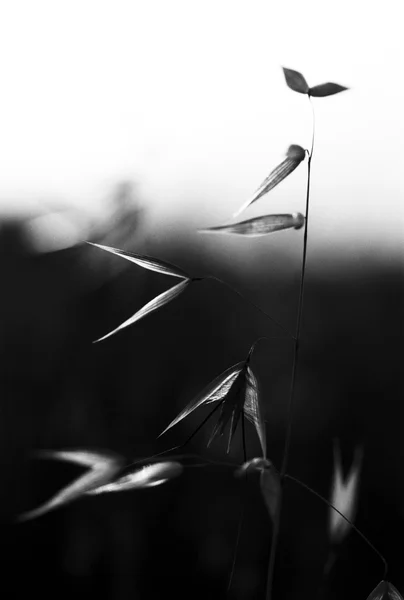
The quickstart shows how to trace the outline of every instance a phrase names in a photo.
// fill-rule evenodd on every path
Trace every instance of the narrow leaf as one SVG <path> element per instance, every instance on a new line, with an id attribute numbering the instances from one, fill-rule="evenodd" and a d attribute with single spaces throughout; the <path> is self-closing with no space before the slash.
<path id="1" fill-rule="evenodd" d="M 279 164 L 275 169 L 273 169 L 266 179 L 261 184 L 252 197 L 243 204 L 240 208 L 233 216 L 234 218 L 243 212 L 246 208 L 266 194 L 275 187 L 296 169 L 299 164 L 305 159 L 305 151 L 300 145 L 291 145 L 288 149 L 286 159 Z"/>
<path id="2" fill-rule="evenodd" d="M 340 85 L 335 83 L 327 82 L 328 83 L 321 84 L 313 87 L 308 90 L 309 95 L 315 97 L 324 97 L 336 94 L 349 89 L 349 88 Z"/>
<path id="3" fill-rule="evenodd" d="M 309 87 L 305 79 L 301 73 L 292 69 L 288 69 L 283 67 L 284 77 L 285 75 L 286 82 L 289 88 L 299 93 L 308 94 Z"/>
<path id="4" fill-rule="evenodd" d="M 171 428 L 186 417 L 197 408 L 203 404 L 206 404 L 222 400 L 226 396 L 237 377 L 245 365 L 245 361 L 243 361 L 231 366 L 217 377 L 196 396 L 162 432 L 159 437 L 165 433 Z"/>
<path id="5" fill-rule="evenodd" d="M 244 406 L 243 410 L 246 417 L 254 426 L 259 437 L 264 459 L 266 456 L 266 440 L 265 425 L 261 413 L 259 397 L 258 382 L 249 365 L 247 368 L 246 381 L 247 381 Z"/>
<path id="6" fill-rule="evenodd" d="M 93 343 L 96 343 L 106 339 L 121 330 L 131 325 L 158 309 L 162 307 L 177 297 L 187 286 L 192 280 L 187 279 L 159 295 L 145 305 L 130 318 L 124 322 L 119 326 Z"/>
<path id="7" fill-rule="evenodd" d="M 357 446 L 355 450 L 354 460 L 350 470 L 346 477 L 343 477 L 341 456 L 339 444 L 336 440 L 334 443 L 334 473 L 331 498 L 331 504 L 348 518 L 352 522 L 354 522 L 357 504 L 359 480 L 359 476 L 363 455 L 363 448 Z M 330 508 L 330 515 L 329 528 L 330 538 L 333 543 L 340 543 L 346 536 L 350 529 L 350 525 L 335 511 Z"/>
<path id="8" fill-rule="evenodd" d="M 90 470 L 85 473 L 60 491 L 48 501 L 36 509 L 20 515 L 19 520 L 24 521 L 38 517 L 52 510 L 70 502 L 85 494 L 93 489 L 105 484 L 113 478 L 118 472 L 122 466 L 122 459 L 114 455 L 108 455 L 79 451 L 56 451 L 40 453 L 45 456 L 58 459 L 70 461 L 81 465 L 90 467 Z"/>
<path id="9" fill-rule="evenodd" d="M 95 243 L 87 242 L 89 244 L 126 259 L 146 269 L 167 275 L 168 275 L 185 279 L 189 278 L 188 274 L 178 267 L 162 260 L 142 255 Z"/>
<path id="10" fill-rule="evenodd" d="M 382 580 L 371 593 L 366 600 L 403 600 L 403 598 L 394 585 L 389 582 Z"/>
<path id="11" fill-rule="evenodd" d="M 279 476 L 275 468 L 272 466 L 267 468 L 262 468 L 260 476 L 260 485 L 262 494 L 269 514 L 272 521 L 275 522 L 280 503 L 281 495 L 281 485 Z"/>
<path id="12" fill-rule="evenodd" d="M 165 461 L 163 462 L 155 463 L 145 466 L 140 469 L 136 469 L 129 472 L 115 481 L 98 487 L 86 493 L 90 495 L 97 495 L 103 493 L 127 491 L 133 489 L 154 487 L 162 484 L 173 478 L 178 476 L 182 473 L 183 469 L 182 465 L 178 462 L 174 461 Z"/>
<path id="13" fill-rule="evenodd" d="M 300 229 L 304 224 L 304 216 L 300 213 L 295 213 L 291 214 L 287 214 L 267 215 L 243 221 L 235 224 L 213 227 L 202 230 L 198 230 L 202 233 L 217 233 L 242 235 L 248 237 L 256 237 L 265 235 L 277 231 L 291 228 Z"/>

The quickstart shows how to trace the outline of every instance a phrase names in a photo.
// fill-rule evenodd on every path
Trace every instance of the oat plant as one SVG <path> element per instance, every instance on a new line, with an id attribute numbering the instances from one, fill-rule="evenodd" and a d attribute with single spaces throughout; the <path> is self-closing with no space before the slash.
<path id="1" fill-rule="evenodd" d="M 325 498 L 305 483 L 288 472 L 289 457 L 293 428 L 293 413 L 296 396 L 296 382 L 300 374 L 300 346 L 308 243 L 311 173 L 315 139 L 315 113 L 312 99 L 327 97 L 349 89 L 331 82 L 310 87 L 301 73 L 291 69 L 283 68 L 286 84 L 293 91 L 307 97 L 312 109 L 312 134 L 310 150 L 291 143 L 283 161 L 273 169 L 253 194 L 233 215 L 233 219 L 239 218 L 251 205 L 259 201 L 291 174 L 307 159 L 307 177 L 304 213 L 267 214 L 256 217 L 211 226 L 200 230 L 202 234 L 229 235 L 253 237 L 264 236 L 287 229 L 303 230 L 301 270 L 295 331 L 291 333 L 279 322 L 260 307 L 253 305 L 277 325 L 293 346 L 293 356 L 282 461 L 277 469 L 267 454 L 266 430 L 263 415 L 264 409 L 257 376 L 251 365 L 251 359 L 259 339 L 253 343 L 247 355 L 218 375 L 171 421 L 160 435 L 164 434 L 203 405 L 212 405 L 212 410 L 186 442 L 150 457 L 133 462 L 110 452 L 82 450 L 40 452 L 42 457 L 73 462 L 88 467 L 87 471 L 43 505 L 20 516 L 21 522 L 35 518 L 81 497 L 158 486 L 181 474 L 185 468 L 216 467 L 232 470 L 237 477 L 246 477 L 250 474 L 257 473 L 262 496 L 272 524 L 266 591 L 266 600 L 271 600 L 282 513 L 282 499 L 286 493 L 293 493 L 293 485 L 298 485 L 313 496 L 313 502 L 321 501 L 329 507 L 329 532 L 330 550 L 324 565 L 324 581 L 337 558 L 339 544 L 352 531 L 358 534 L 378 556 L 383 567 L 382 579 L 370 594 L 364 589 L 362 598 L 370 600 L 404 600 L 391 582 L 387 581 L 388 567 L 386 560 L 367 538 L 354 524 L 359 485 L 360 472 L 364 449 L 358 446 L 350 472 L 344 477 L 342 469 L 338 440 L 334 440 L 334 476 L 330 499 Z M 108 252 L 135 265 L 181 280 L 149 302 L 124 322 L 95 341 L 105 343 L 107 339 L 173 301 L 190 286 L 205 279 L 215 279 L 225 286 L 229 284 L 211 276 L 204 278 L 192 276 L 179 267 L 156 258 L 93 243 L 94 248 Z M 244 455 L 244 463 L 238 465 L 225 460 L 221 462 L 197 455 L 187 454 L 184 450 L 189 442 L 216 412 L 217 416 L 207 446 L 228 431 L 226 451 L 230 451 L 238 425 L 241 423 Z M 245 423 L 250 423 L 255 429 L 263 455 L 248 459 L 245 441 Z M 234 555 L 228 590 L 231 586 L 235 565 Z"/>

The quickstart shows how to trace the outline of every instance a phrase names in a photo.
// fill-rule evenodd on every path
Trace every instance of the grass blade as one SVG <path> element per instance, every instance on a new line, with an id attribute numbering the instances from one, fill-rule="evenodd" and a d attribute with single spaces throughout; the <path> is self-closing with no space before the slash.
<path id="1" fill-rule="evenodd" d="M 131 325 L 158 309 L 162 307 L 177 297 L 187 286 L 192 280 L 187 279 L 159 295 L 145 305 L 131 317 L 109 333 L 94 341 L 96 343 L 104 340 L 110 337 L 119 331 Z"/>
<path id="2" fill-rule="evenodd" d="M 276 231 L 292 228 L 299 229 L 304 225 L 304 216 L 300 213 L 294 213 L 292 214 L 285 214 L 267 215 L 254 218 L 237 223 L 228 225 L 211 227 L 203 230 L 198 230 L 202 233 L 217 233 L 241 235 L 247 237 L 254 237 L 263 236 Z"/>
<path id="3" fill-rule="evenodd" d="M 89 244 L 130 261 L 146 269 L 167 275 L 187 279 L 189 278 L 188 274 L 178 267 L 162 260 L 142 255 L 95 243 L 87 242 Z"/>
<path id="4" fill-rule="evenodd" d="M 286 159 L 279 164 L 276 168 L 272 170 L 265 180 L 261 184 L 251 198 L 245 202 L 233 216 L 234 218 L 241 214 L 245 209 L 266 194 L 275 187 L 296 169 L 305 157 L 305 151 L 301 146 L 293 144 L 294 145 L 289 146 Z"/>

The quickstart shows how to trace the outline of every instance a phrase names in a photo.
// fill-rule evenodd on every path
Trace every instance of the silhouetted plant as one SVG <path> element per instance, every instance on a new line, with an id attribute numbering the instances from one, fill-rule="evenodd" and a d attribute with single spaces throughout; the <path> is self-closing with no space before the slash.
<path id="1" fill-rule="evenodd" d="M 133 463 L 111 453 L 83 451 L 52 451 L 41 454 L 47 457 L 70 461 L 89 467 L 88 471 L 39 508 L 21 515 L 20 520 L 32 519 L 86 495 L 94 495 L 160 485 L 181 474 L 184 468 L 216 465 L 233 470 L 236 476 L 244 477 L 249 473 L 258 473 L 261 492 L 273 527 L 267 576 L 266 599 L 271 599 L 285 485 L 289 481 L 295 483 L 326 504 L 330 509 L 329 537 L 331 546 L 329 555 L 324 567 L 325 579 L 337 557 L 337 547 L 352 528 L 378 556 L 383 564 L 383 579 L 369 595 L 367 600 L 403 600 L 397 589 L 387 580 L 388 566 L 386 560 L 354 524 L 363 449 L 358 446 L 350 473 L 344 481 L 338 443 L 334 447 L 334 478 L 330 501 L 288 472 L 296 382 L 299 371 L 299 355 L 304 298 L 309 218 L 311 173 L 315 136 L 314 110 L 311 98 L 334 95 L 348 88 L 330 82 L 310 87 L 301 73 L 284 67 L 285 80 L 290 89 L 307 97 L 311 104 L 313 116 L 311 148 L 307 150 L 295 144 L 289 146 L 284 160 L 274 168 L 252 196 L 233 214 L 235 218 L 278 185 L 307 158 L 307 176 L 305 213 L 264 215 L 234 223 L 212 226 L 199 232 L 254 237 L 292 228 L 296 230 L 303 228 L 303 246 L 296 326 L 295 332 L 291 334 L 278 321 L 257 307 L 286 333 L 293 346 L 293 359 L 288 406 L 287 427 L 281 464 L 279 471 L 267 456 L 266 434 L 258 381 L 249 362 L 258 339 L 251 347 L 247 357 L 223 371 L 176 416 L 160 435 L 165 433 L 202 405 L 213 404 L 213 410 L 184 444 Z M 182 281 L 153 299 L 120 325 L 95 341 L 101 342 L 164 306 L 173 300 L 191 284 L 203 279 L 189 275 L 179 267 L 158 259 L 98 244 L 91 244 L 95 247 L 158 273 L 178 278 Z M 217 436 L 223 436 L 229 426 L 227 449 L 229 453 L 239 421 L 243 430 L 244 463 L 240 465 L 209 460 L 193 455 L 169 453 L 184 447 L 219 408 L 219 415 L 208 442 L 208 447 Z M 247 460 L 245 445 L 244 419 L 252 423 L 260 441 L 262 456 Z M 234 560 L 229 583 L 230 588 L 234 569 Z M 197 458 L 198 464 L 186 463 Z M 169 455 L 162 461 L 161 455 Z"/>

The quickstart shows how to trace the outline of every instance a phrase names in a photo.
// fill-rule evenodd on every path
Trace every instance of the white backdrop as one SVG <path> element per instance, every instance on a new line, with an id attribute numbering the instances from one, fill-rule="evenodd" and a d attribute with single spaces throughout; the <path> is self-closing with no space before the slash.
<path id="1" fill-rule="evenodd" d="M 397 1 L 339 0 L 338 4 L 315 0 L 285 2 L 222 0 L 14 0 L 0 5 L 0 71 L 2 80 L 0 106 L 0 213 L 23 211 L 43 200 L 80 206 L 93 211 L 102 210 L 102 200 L 116 181 L 129 178 L 138 183 L 145 208 L 145 227 L 153 231 L 214 225 L 228 218 L 281 159 L 290 143 L 310 145 L 311 115 L 307 100 L 286 87 L 281 66 L 302 71 L 310 85 L 332 80 L 352 89 L 330 98 L 314 100 L 317 118 L 317 139 L 313 164 L 312 213 L 313 243 L 343 249 L 369 245 L 390 255 L 404 252 L 404 213 L 402 200 L 403 118 L 402 39 Z M 303 165 L 274 191 L 244 214 L 246 218 L 255 214 L 304 210 L 305 169 Z"/>

